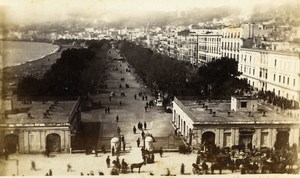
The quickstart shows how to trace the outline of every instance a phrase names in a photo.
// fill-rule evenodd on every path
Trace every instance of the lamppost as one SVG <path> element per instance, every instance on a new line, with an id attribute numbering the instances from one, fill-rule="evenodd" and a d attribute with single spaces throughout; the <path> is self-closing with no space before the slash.
<path id="1" fill-rule="evenodd" d="M 18 164 L 19 166 L 19 161 L 20 160 L 16 159 L 17 172 L 16 174 L 18 177 L 19 173 L 19 169 Z"/>

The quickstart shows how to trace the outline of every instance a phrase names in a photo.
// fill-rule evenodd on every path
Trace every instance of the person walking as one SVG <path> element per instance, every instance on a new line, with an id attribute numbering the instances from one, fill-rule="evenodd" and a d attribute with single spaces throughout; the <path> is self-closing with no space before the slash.
<path id="1" fill-rule="evenodd" d="M 146 94 L 145 98 L 146 102 L 148 98 Z"/>
<path id="2" fill-rule="evenodd" d="M 107 109 L 108 115 L 110 112 L 110 107 L 108 107 Z"/>
<path id="3" fill-rule="evenodd" d="M 122 106 L 122 101 L 121 102 L 120 100 L 119 105 Z"/>
<path id="4" fill-rule="evenodd" d="M 143 107 L 145 108 L 145 112 L 147 112 L 147 106 Z"/>
<path id="5" fill-rule="evenodd" d="M 125 151 L 126 146 L 126 142 L 124 140 L 123 145 L 123 151 Z"/>
<path id="6" fill-rule="evenodd" d="M 67 165 L 67 172 L 71 172 L 71 164 L 69 162 Z"/>
<path id="7" fill-rule="evenodd" d="M 7 161 L 9 157 L 8 151 L 5 149 L 4 148 L 5 160 Z"/>
<path id="8" fill-rule="evenodd" d="M 136 142 L 137 142 L 137 147 L 141 146 L 140 145 L 140 138 L 138 138 Z"/>
<path id="9" fill-rule="evenodd" d="M 163 155 L 163 150 L 161 146 L 159 152 L 161 158 Z"/>
<path id="10" fill-rule="evenodd" d="M 136 130 L 137 130 L 135 126 L 133 128 L 133 133 L 136 134 Z"/>
<path id="11" fill-rule="evenodd" d="M 183 176 L 185 173 L 185 166 L 182 162 L 180 172 Z"/>
<path id="12" fill-rule="evenodd" d="M 144 128 L 146 131 L 147 128 L 147 124 L 145 120 L 144 122 Z"/>
<path id="13" fill-rule="evenodd" d="M 121 130 L 119 126 L 118 125 L 117 132 L 119 135 L 121 131 Z"/>
<path id="14" fill-rule="evenodd" d="M 137 96 L 135 93 L 134 98 L 136 101 Z"/>
<path id="15" fill-rule="evenodd" d="M 116 117 L 116 122 L 120 121 L 119 120 L 118 114 Z"/>
<path id="16" fill-rule="evenodd" d="M 110 168 L 110 158 L 109 155 L 106 159 L 107 168 Z"/>
<path id="17" fill-rule="evenodd" d="M 121 137 L 121 142 L 125 142 L 125 139 L 123 134 Z"/>
<path id="18" fill-rule="evenodd" d="M 143 140 L 145 138 L 145 134 L 143 130 L 142 129 L 141 135 Z"/>
<path id="19" fill-rule="evenodd" d="M 115 150 L 114 145 L 112 148 L 112 156 L 114 156 Z"/>
<path id="20" fill-rule="evenodd" d="M 36 165 L 34 161 L 31 161 L 31 170 L 37 171 L 36 170 Z"/>
<path id="21" fill-rule="evenodd" d="M 52 169 L 49 169 L 49 176 L 52 176 Z"/>
<path id="22" fill-rule="evenodd" d="M 98 157 L 98 150 L 96 146 L 94 150 L 95 152 L 95 157 Z"/>

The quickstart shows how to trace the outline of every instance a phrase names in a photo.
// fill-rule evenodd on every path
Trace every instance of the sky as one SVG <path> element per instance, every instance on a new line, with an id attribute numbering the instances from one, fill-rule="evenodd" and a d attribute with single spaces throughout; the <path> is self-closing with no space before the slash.
<path id="1" fill-rule="evenodd" d="M 0 6 L 5 9 L 6 19 L 16 23 L 27 23 L 49 21 L 63 20 L 75 18 L 92 18 L 96 21 L 99 20 L 109 22 L 117 19 L 121 16 L 141 16 L 149 12 L 158 11 L 166 12 L 175 11 L 183 11 L 195 8 L 205 8 L 227 6 L 237 7 L 241 9 L 243 13 L 248 14 L 252 12 L 253 7 L 262 4 L 269 4 L 271 5 L 278 4 L 289 1 L 300 1 L 298 0 L 225 0 L 0 0 Z"/>

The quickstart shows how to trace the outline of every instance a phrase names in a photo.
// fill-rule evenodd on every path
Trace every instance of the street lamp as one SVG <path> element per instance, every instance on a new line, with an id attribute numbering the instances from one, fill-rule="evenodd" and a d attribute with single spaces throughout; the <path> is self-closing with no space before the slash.
<path id="1" fill-rule="evenodd" d="M 16 174 L 18 177 L 19 173 L 19 171 L 18 164 L 19 166 L 19 161 L 20 160 L 16 159 L 17 172 Z"/>

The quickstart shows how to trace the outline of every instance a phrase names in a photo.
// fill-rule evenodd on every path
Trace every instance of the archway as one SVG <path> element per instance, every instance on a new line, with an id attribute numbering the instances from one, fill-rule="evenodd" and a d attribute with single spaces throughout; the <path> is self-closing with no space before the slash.
<path id="1" fill-rule="evenodd" d="M 274 146 L 276 150 L 284 148 L 288 148 L 289 144 L 289 132 L 287 131 L 278 131 L 277 135 L 276 136 L 276 141 L 274 145 Z"/>
<path id="2" fill-rule="evenodd" d="M 204 132 L 202 135 L 202 139 L 201 142 L 204 146 L 215 145 L 215 133 L 210 131 L 206 131 L 208 132 Z"/>
<path id="3" fill-rule="evenodd" d="M 5 147 L 6 151 L 9 153 L 16 153 L 18 151 L 19 139 L 18 135 L 12 134 L 8 134 L 10 135 L 6 135 L 4 139 Z"/>
<path id="4" fill-rule="evenodd" d="M 252 141 L 254 132 L 254 129 L 240 129 L 239 132 L 239 146 L 241 150 L 244 150 L 246 148 L 252 149 L 253 145 Z"/>
<path id="5" fill-rule="evenodd" d="M 60 152 L 61 150 L 61 139 L 59 135 L 54 133 L 47 135 L 46 140 L 46 149 L 48 149 L 48 151 L 53 152 Z"/>

